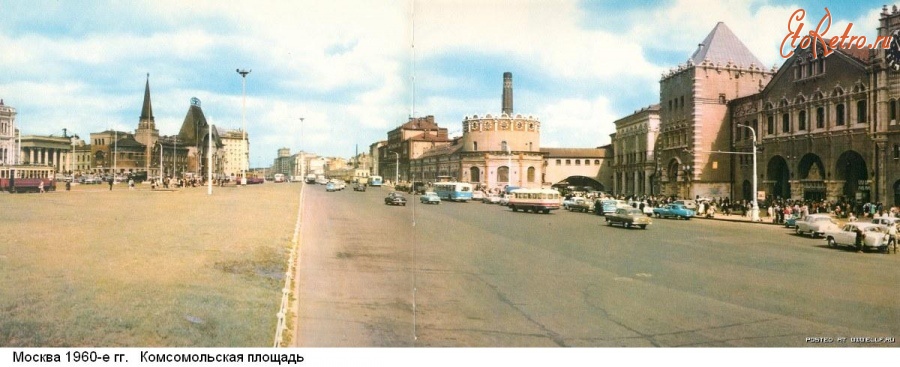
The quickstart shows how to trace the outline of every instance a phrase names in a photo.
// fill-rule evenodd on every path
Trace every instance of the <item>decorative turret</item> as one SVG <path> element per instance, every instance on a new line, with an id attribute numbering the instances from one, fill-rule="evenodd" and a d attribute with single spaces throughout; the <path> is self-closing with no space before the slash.
<path id="1" fill-rule="evenodd" d="M 150 96 L 149 81 L 149 73 L 148 73 L 145 87 L 145 91 L 141 114 L 139 119 L 139 129 L 155 129 L 155 121 L 153 116 Z"/>
<path id="2" fill-rule="evenodd" d="M 502 107 L 500 112 L 512 116 L 513 112 L 513 97 L 512 76 L 511 72 L 504 72 L 503 77 Z"/>

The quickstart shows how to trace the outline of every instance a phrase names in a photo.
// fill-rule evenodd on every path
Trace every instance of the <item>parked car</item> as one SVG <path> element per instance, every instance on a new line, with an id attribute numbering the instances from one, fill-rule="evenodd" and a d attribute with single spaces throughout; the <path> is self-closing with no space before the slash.
<path id="1" fill-rule="evenodd" d="M 483 191 L 477 190 L 472 192 L 472 200 L 477 200 L 479 201 L 484 199 L 485 194 Z"/>
<path id="2" fill-rule="evenodd" d="M 692 210 L 696 212 L 697 208 L 697 201 L 693 200 L 677 200 L 671 203 L 673 204 L 682 205 L 688 209 Z"/>
<path id="3" fill-rule="evenodd" d="M 508 206 L 510 201 L 510 195 L 508 194 L 506 195 L 501 197 L 498 203 L 499 205 L 504 206 Z"/>
<path id="4" fill-rule="evenodd" d="M 668 204 L 662 207 L 656 208 L 653 209 L 654 216 L 661 218 L 673 217 L 677 219 L 684 219 L 688 220 L 695 216 L 695 211 L 687 208 L 683 205 L 672 203 L 674 204 Z"/>
<path id="5" fill-rule="evenodd" d="M 576 197 L 575 196 L 565 197 L 564 199 L 561 203 L 561 207 L 568 210 L 570 205 L 575 202 Z"/>
<path id="6" fill-rule="evenodd" d="M 885 226 L 873 223 L 853 222 L 845 224 L 841 229 L 826 232 L 824 236 L 829 247 L 835 247 L 842 246 L 854 248 L 859 250 L 876 249 L 885 253 L 888 248 L 890 239 Z M 857 246 L 856 241 L 857 230 L 862 230 L 864 237 L 863 242 L 861 246 Z"/>
<path id="7" fill-rule="evenodd" d="M 405 206 L 407 202 L 406 198 L 402 194 L 398 192 L 390 192 L 384 199 L 386 205 L 400 205 Z"/>
<path id="8" fill-rule="evenodd" d="M 337 191 L 337 188 L 336 183 L 332 182 L 328 182 L 326 185 L 326 191 L 329 192 Z"/>
<path id="9" fill-rule="evenodd" d="M 800 218 L 800 215 L 794 214 L 791 215 L 784 218 L 784 226 L 787 228 L 793 228 L 797 226 L 797 222 Z"/>
<path id="10" fill-rule="evenodd" d="M 633 226 L 637 226 L 645 230 L 648 225 L 652 224 L 652 219 L 644 214 L 642 210 L 635 208 L 618 208 L 615 212 L 606 215 L 606 223 L 610 226 L 617 223 L 626 228 Z"/>
<path id="11" fill-rule="evenodd" d="M 597 199 L 594 204 L 594 213 L 598 215 L 605 215 L 613 213 L 619 208 L 628 208 L 632 207 L 622 200 L 610 199 Z"/>
<path id="12" fill-rule="evenodd" d="M 807 234 L 813 237 L 822 236 L 827 231 L 834 231 L 840 228 L 839 227 L 829 214 L 812 214 L 795 221 L 796 233 L 799 235 Z"/>
<path id="13" fill-rule="evenodd" d="M 487 194 L 483 197 L 482 201 L 483 203 L 494 204 L 498 204 L 500 201 L 500 196 L 496 194 Z"/>
<path id="14" fill-rule="evenodd" d="M 874 223 L 879 224 L 887 226 L 893 225 L 896 226 L 900 223 L 900 218 L 895 217 L 883 216 L 881 217 L 872 219 L 872 223 Z"/>
<path id="15" fill-rule="evenodd" d="M 428 204 L 440 204 L 441 200 L 439 196 L 438 196 L 436 192 L 429 191 L 421 195 L 420 198 L 421 203 Z"/>
<path id="16" fill-rule="evenodd" d="M 575 197 L 572 202 L 568 206 L 569 211 L 577 211 L 586 213 L 592 211 L 593 207 L 593 203 L 590 201 L 582 197 Z"/>

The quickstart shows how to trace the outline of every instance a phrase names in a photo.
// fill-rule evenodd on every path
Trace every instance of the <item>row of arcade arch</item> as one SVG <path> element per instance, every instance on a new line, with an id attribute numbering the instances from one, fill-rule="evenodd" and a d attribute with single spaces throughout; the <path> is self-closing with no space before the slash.
<path id="1" fill-rule="evenodd" d="M 866 161 L 858 152 L 850 150 L 841 154 L 830 169 L 827 169 L 820 156 L 813 153 L 807 153 L 800 158 L 795 171 L 791 171 L 788 161 L 782 156 L 778 155 L 770 158 L 766 164 L 764 173 L 761 177 L 759 190 L 765 191 L 767 196 L 773 198 L 796 198 L 794 193 L 799 193 L 804 200 L 820 200 L 827 199 L 830 184 L 834 193 L 847 200 L 866 201 L 871 200 L 869 173 Z M 744 200 L 752 200 L 752 185 L 749 179 L 742 182 L 741 195 Z"/>

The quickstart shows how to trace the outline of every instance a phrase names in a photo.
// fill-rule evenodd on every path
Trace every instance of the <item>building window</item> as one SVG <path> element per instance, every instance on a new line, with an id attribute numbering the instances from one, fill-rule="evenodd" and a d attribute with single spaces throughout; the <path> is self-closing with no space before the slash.
<path id="1" fill-rule="evenodd" d="M 843 126 L 845 123 L 845 109 L 843 104 L 840 104 L 836 105 L 836 125 L 839 126 Z"/>
<path id="2" fill-rule="evenodd" d="M 895 144 L 893 147 L 893 159 L 897 160 L 900 159 L 900 145 Z"/>
<path id="3" fill-rule="evenodd" d="M 802 131 L 806 130 L 806 111 L 801 111 L 799 112 L 798 121 L 798 131 Z"/>
<path id="4" fill-rule="evenodd" d="M 816 128 L 820 128 L 818 129 L 824 128 L 824 107 L 818 107 L 816 110 Z"/>
<path id="5" fill-rule="evenodd" d="M 598 159 L 596 160 L 594 160 L 594 164 L 599 166 L 600 164 L 600 160 Z"/>
<path id="6" fill-rule="evenodd" d="M 770 115 L 767 118 L 767 134 L 771 135 L 774 134 L 774 116 Z"/>
<path id="7" fill-rule="evenodd" d="M 571 165 L 571 161 L 572 160 L 568 159 L 565 161 L 567 166 L 570 165 Z"/>
<path id="8" fill-rule="evenodd" d="M 867 121 L 866 100 L 861 100 L 857 102 L 857 123 L 866 123 Z"/>
<path id="9" fill-rule="evenodd" d="M 561 165 L 561 161 L 560 159 L 556 159 L 556 165 L 559 166 Z"/>
<path id="10" fill-rule="evenodd" d="M 720 93 L 722 94 L 719 94 L 719 104 L 726 104 L 726 95 L 724 93 Z"/>
<path id="11" fill-rule="evenodd" d="M 478 151 L 478 144 L 477 142 L 473 142 L 473 151 Z"/>
<path id="12" fill-rule="evenodd" d="M 897 117 L 897 100 L 893 99 L 890 101 L 889 108 L 889 119 L 893 121 L 895 121 Z"/>
<path id="13" fill-rule="evenodd" d="M 509 167 L 506 166 L 502 166 L 498 168 L 497 175 L 497 181 L 500 182 L 509 182 Z"/>
<path id="14" fill-rule="evenodd" d="M 575 160 L 575 165 L 580 165 L 580 160 L 578 159 Z"/>
<path id="15" fill-rule="evenodd" d="M 786 133 L 790 132 L 790 121 L 789 117 L 790 117 L 788 113 L 784 113 L 782 116 L 782 133 Z"/>
<path id="16" fill-rule="evenodd" d="M 806 65 L 807 69 L 807 75 L 808 77 L 813 75 L 813 70 L 814 66 L 812 61 L 811 61 Z"/>
<path id="17" fill-rule="evenodd" d="M 818 67 L 817 74 L 823 74 L 825 65 L 824 64 L 824 57 L 819 57 L 817 64 L 817 69 Z"/>
<path id="18" fill-rule="evenodd" d="M 527 172 L 527 181 L 530 182 L 534 182 L 535 180 L 535 168 L 533 167 L 528 167 Z"/>

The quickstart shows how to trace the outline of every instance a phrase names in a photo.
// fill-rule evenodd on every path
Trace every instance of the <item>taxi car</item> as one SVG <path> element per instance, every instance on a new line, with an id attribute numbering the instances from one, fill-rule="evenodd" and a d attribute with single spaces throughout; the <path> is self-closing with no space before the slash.
<path id="1" fill-rule="evenodd" d="M 420 202 L 424 204 L 440 204 L 441 200 L 437 193 L 432 191 L 428 191 L 421 195 L 420 198 Z"/>
<path id="2" fill-rule="evenodd" d="M 407 200 L 401 193 L 397 192 L 390 192 L 384 199 L 386 205 L 397 205 L 406 206 Z"/>
<path id="3" fill-rule="evenodd" d="M 644 213 L 641 209 L 633 208 L 619 208 L 614 212 L 606 215 L 605 220 L 607 225 L 611 226 L 614 224 L 619 224 L 626 228 L 633 226 L 637 226 L 645 230 L 647 226 L 652 224 L 652 219 L 644 214 Z"/>

